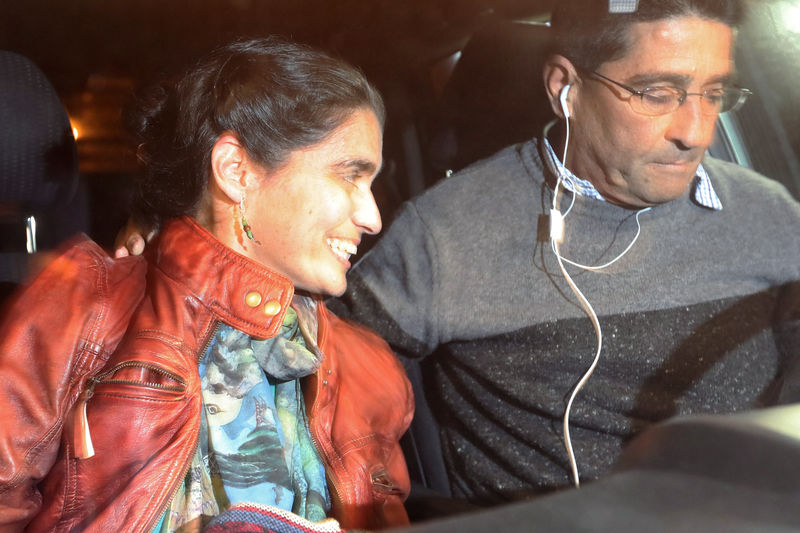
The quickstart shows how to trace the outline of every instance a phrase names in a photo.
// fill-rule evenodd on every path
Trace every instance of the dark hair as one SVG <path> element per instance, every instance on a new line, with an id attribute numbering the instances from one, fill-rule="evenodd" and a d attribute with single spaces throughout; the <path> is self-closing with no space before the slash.
<path id="1" fill-rule="evenodd" d="M 292 151 L 319 143 L 349 118 L 354 111 L 365 107 L 374 111 L 382 126 L 385 119 L 385 109 L 380 95 L 360 71 L 345 62 L 306 46 L 271 37 L 262 39 L 235 42 L 217 49 L 188 70 L 175 82 L 162 82 L 145 90 L 126 114 L 126 122 L 138 146 L 137 155 L 145 170 L 138 180 L 133 212 L 137 220 L 153 225 L 171 217 L 194 212 L 206 188 L 210 170 L 211 151 L 219 136 L 227 131 L 233 132 L 253 159 L 267 169 L 277 169 L 283 165 Z"/>
<path id="2" fill-rule="evenodd" d="M 553 52 L 565 56 L 578 67 L 587 70 L 594 70 L 602 63 L 622 57 L 627 53 L 630 46 L 630 25 L 640 22 L 648 22 L 686 15 L 693 15 L 707 19 L 721 22 L 733 28 L 739 27 L 744 17 L 744 7 L 741 0 L 639 0 L 637 9 L 632 13 L 609 13 L 609 1 L 601 0 L 558 0 L 550 22 L 555 36 Z"/>

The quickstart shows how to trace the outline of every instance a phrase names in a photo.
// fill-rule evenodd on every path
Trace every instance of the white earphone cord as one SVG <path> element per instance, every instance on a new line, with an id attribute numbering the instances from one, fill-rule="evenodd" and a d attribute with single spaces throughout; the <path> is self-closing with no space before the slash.
<path id="1" fill-rule="evenodd" d="M 608 267 L 624 256 L 632 247 L 639 237 L 641 230 L 639 218 L 640 214 L 651 209 L 647 207 L 636 212 L 635 218 L 637 225 L 637 232 L 629 245 L 615 258 L 601 265 L 593 266 L 586 266 L 561 257 L 559 243 L 564 235 L 564 220 L 571 210 L 574 204 L 576 195 L 573 187 L 571 204 L 563 216 L 558 209 L 558 202 L 559 190 L 562 180 L 569 181 L 570 177 L 559 171 L 553 195 L 553 201 L 550 217 L 550 242 L 563 276 L 579 301 L 582 308 L 591 320 L 597 338 L 597 348 L 591 364 L 575 386 L 570 395 L 565 410 L 563 420 L 563 434 L 574 486 L 580 488 L 580 478 L 576 459 L 571 440 L 569 421 L 572 406 L 575 399 L 589 379 L 597 366 L 602 349 L 602 330 L 596 313 L 588 300 L 565 269 L 564 262 L 588 271 L 598 271 Z M 560 100 L 565 117 L 565 141 L 562 156 L 562 164 L 566 166 L 566 158 L 569 142 L 570 130 L 569 121 L 570 115 L 566 101 L 566 96 L 569 91 L 569 85 L 562 89 Z"/>

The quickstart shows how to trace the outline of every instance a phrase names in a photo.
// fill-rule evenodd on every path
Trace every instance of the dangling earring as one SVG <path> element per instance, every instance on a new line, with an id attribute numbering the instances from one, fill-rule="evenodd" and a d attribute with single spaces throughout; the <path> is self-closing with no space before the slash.
<path id="1" fill-rule="evenodd" d="M 242 228 L 244 232 L 248 239 L 261 246 L 261 242 L 256 239 L 255 238 L 252 232 L 252 230 L 246 218 L 244 204 L 244 198 L 243 196 L 239 203 L 239 208 L 241 215 L 241 222 Z"/>

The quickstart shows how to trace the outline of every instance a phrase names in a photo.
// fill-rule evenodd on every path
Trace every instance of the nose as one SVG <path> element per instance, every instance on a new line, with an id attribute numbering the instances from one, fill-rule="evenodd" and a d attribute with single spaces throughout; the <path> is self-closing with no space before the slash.
<path id="1" fill-rule="evenodd" d="M 376 234 L 380 232 L 382 228 L 381 216 L 371 189 L 357 192 L 354 199 L 354 210 L 352 219 L 356 226 L 360 228 L 365 233 L 372 234 Z"/>
<path id="2" fill-rule="evenodd" d="M 708 115 L 703 113 L 703 103 L 700 98 L 695 95 L 690 95 L 671 115 L 671 120 L 666 134 L 668 139 L 681 147 L 686 149 L 699 148 L 706 150 L 712 141 L 717 114 Z"/>

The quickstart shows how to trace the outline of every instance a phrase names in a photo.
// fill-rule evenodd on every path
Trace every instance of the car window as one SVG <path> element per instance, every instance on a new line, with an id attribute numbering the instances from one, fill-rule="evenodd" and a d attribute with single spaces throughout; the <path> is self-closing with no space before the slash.
<path id="1" fill-rule="evenodd" d="M 800 113 L 798 109 L 800 90 L 800 2 L 793 0 L 775 0 L 768 2 L 753 2 L 747 21 L 739 36 L 736 53 L 738 82 L 755 93 L 742 108 L 722 118 L 720 124 L 726 136 L 719 140 L 724 143 L 735 161 L 783 183 L 796 198 L 800 198 Z"/>

